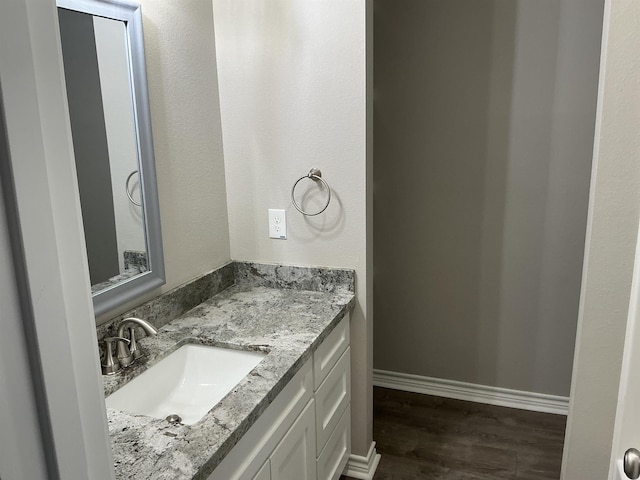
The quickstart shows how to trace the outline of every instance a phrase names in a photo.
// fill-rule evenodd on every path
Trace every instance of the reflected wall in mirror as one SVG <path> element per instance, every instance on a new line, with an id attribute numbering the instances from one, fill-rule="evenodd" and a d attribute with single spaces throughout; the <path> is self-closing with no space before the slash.
<path id="1" fill-rule="evenodd" d="M 58 0 L 58 12 L 71 128 L 95 313 L 99 315 L 165 282 L 158 206 L 145 70 L 140 6 L 132 2 L 93 0 Z"/>

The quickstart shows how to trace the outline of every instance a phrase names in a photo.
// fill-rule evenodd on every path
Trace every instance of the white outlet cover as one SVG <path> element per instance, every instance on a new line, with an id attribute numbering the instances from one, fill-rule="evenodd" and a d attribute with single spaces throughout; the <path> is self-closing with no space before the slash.
<path id="1" fill-rule="evenodd" d="M 269 225 L 269 237 L 277 239 L 287 239 L 286 222 L 286 211 L 283 209 L 268 209 Z"/>

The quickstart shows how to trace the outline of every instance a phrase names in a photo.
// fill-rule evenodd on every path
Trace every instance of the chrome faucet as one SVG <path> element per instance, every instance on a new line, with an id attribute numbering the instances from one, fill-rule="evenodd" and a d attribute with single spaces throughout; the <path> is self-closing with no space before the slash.
<path id="1" fill-rule="evenodd" d="M 129 345 L 122 341 L 118 341 L 117 350 L 117 357 L 119 362 L 122 367 L 128 366 L 141 356 L 141 353 L 137 345 L 135 337 L 135 327 L 136 325 L 142 328 L 148 336 L 158 333 L 154 326 L 147 321 L 134 317 L 129 317 L 122 320 L 118 328 L 117 338 L 124 338 L 124 331 L 127 325 L 131 325 L 129 328 Z"/>
<path id="2" fill-rule="evenodd" d="M 133 317 L 129 317 L 122 320 L 118 328 L 117 336 L 105 338 L 105 362 L 102 366 L 102 373 L 106 375 L 111 375 L 116 373 L 122 368 L 131 364 L 142 355 L 137 345 L 135 335 L 135 326 L 141 327 L 147 335 L 157 334 L 157 330 L 147 321 Z M 113 358 L 112 342 L 117 341 L 117 358 Z M 129 339 L 124 337 L 124 331 L 129 325 Z"/>

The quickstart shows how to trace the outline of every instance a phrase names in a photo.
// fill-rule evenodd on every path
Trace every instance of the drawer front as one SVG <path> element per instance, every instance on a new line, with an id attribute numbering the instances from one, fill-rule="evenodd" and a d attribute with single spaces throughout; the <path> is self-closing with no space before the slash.
<path id="1" fill-rule="evenodd" d="M 308 361 L 280 393 L 212 473 L 207 480 L 249 480 L 253 478 L 262 466 L 278 443 L 313 396 L 313 381 L 312 362 Z"/>
<path id="2" fill-rule="evenodd" d="M 317 444 L 317 452 L 320 453 L 340 419 L 345 409 L 351 400 L 350 361 L 350 347 L 348 347 L 318 389 L 316 393 L 316 422 Z"/>
<path id="3" fill-rule="evenodd" d="M 350 450 L 351 440 L 351 427 L 350 404 L 343 414 L 341 418 L 323 450 L 317 460 L 317 480 L 338 480 L 342 474 L 346 465 L 351 452 Z"/>
<path id="4" fill-rule="evenodd" d="M 350 340 L 350 329 L 349 314 L 346 315 L 322 343 L 314 353 L 314 390 L 318 388 L 330 371 L 333 366 L 340 357 L 349 344 Z"/>

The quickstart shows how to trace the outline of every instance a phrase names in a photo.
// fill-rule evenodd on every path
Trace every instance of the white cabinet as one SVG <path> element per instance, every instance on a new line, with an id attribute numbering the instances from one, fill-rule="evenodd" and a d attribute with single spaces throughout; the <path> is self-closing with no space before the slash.
<path id="1" fill-rule="evenodd" d="M 270 462 L 271 461 L 267 460 L 259 471 L 252 479 L 253 480 L 270 480 L 271 478 L 270 466 Z"/>
<path id="2" fill-rule="evenodd" d="M 315 392 L 316 408 L 317 455 L 324 447 L 329 437 L 336 427 L 343 413 L 349 404 L 351 399 L 350 360 L 350 348 L 346 349 L 327 377 Z"/>
<path id="3" fill-rule="evenodd" d="M 349 345 L 350 341 L 350 329 L 349 316 L 347 315 L 334 329 L 320 345 L 314 353 L 313 363 L 314 365 L 314 390 L 317 389 Z"/>
<path id="4" fill-rule="evenodd" d="M 313 379 L 312 362 L 308 361 L 298 372 L 256 421 L 208 478 L 208 480 L 253 480 L 261 469 L 271 454 L 293 424 L 305 407 L 313 397 Z M 261 479 L 270 477 L 257 477 Z"/>
<path id="5" fill-rule="evenodd" d="M 270 460 L 271 480 L 316 480 L 315 453 L 316 449 L 315 428 L 315 414 L 314 403 L 312 399 L 271 455 Z"/>
<path id="6" fill-rule="evenodd" d="M 350 455 L 351 434 L 350 427 L 350 375 L 349 316 L 347 315 L 315 350 L 313 357 L 305 364 L 240 440 L 208 478 L 208 480 L 338 480 Z"/>
<path id="7" fill-rule="evenodd" d="M 351 450 L 351 427 L 350 408 L 351 396 L 349 320 L 346 316 L 319 347 L 314 354 L 314 395 L 316 406 L 316 417 L 317 459 L 316 463 L 317 473 L 317 480 L 338 480 L 348 460 Z"/>
<path id="8" fill-rule="evenodd" d="M 339 478 L 344 469 L 350 453 L 351 438 L 350 421 L 351 423 L 350 409 L 346 409 L 343 413 L 337 426 L 330 437 L 326 445 L 320 454 L 317 460 L 317 480 L 335 480 Z"/>

